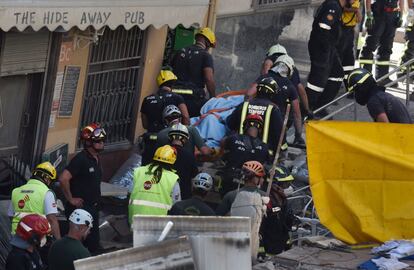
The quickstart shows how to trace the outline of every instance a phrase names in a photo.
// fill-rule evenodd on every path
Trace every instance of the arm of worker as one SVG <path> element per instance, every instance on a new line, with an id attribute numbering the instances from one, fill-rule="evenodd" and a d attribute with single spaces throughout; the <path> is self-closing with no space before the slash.
<path id="1" fill-rule="evenodd" d="M 300 100 L 306 112 L 310 112 L 310 110 L 308 100 L 307 94 L 304 85 L 301 83 L 297 85 L 297 89 Z"/>
<path id="2" fill-rule="evenodd" d="M 384 112 L 385 113 L 381 113 L 376 116 L 375 121 L 378 122 L 389 123 L 389 120 L 386 113 Z"/>
<path id="3" fill-rule="evenodd" d="M 366 14 L 372 12 L 371 9 L 371 0 L 365 0 L 365 12 Z"/>
<path id="4" fill-rule="evenodd" d="M 182 124 L 186 125 L 190 125 L 190 119 L 188 109 L 185 103 L 182 103 L 178 105 L 179 110 L 180 109 L 182 116 Z"/>
<path id="5" fill-rule="evenodd" d="M 296 99 L 291 102 L 293 111 L 294 119 L 295 133 L 296 135 L 294 136 L 300 135 L 301 137 L 302 131 L 302 119 L 299 102 L 299 99 Z"/>
<path id="6" fill-rule="evenodd" d="M 70 204 L 76 207 L 81 208 L 83 205 L 83 199 L 79 198 L 76 198 L 72 197 L 72 194 L 70 190 L 70 182 L 72 178 L 72 175 L 70 171 L 66 169 L 61 173 L 61 174 L 59 177 L 59 181 L 61 185 L 61 187 L 65 197 Z"/>
<path id="7" fill-rule="evenodd" d="M 205 67 L 203 70 L 206 87 L 209 93 L 210 97 L 210 98 L 215 97 L 216 93 L 216 87 L 214 79 L 214 71 L 212 67 Z"/>
<path id="8" fill-rule="evenodd" d="M 177 182 L 175 184 L 171 193 L 171 196 L 173 204 L 174 204 L 179 201 L 181 201 L 181 193 L 178 179 Z"/>
<path id="9" fill-rule="evenodd" d="M 145 114 L 141 112 L 141 119 L 142 125 L 144 129 L 148 130 L 148 119 L 146 115 L 147 114 Z"/>
<path id="10" fill-rule="evenodd" d="M 191 134 L 194 144 L 196 147 L 200 152 L 199 157 L 211 156 L 215 153 L 214 149 L 211 148 L 206 145 L 203 139 L 200 134 L 196 128 L 192 127 L 189 131 Z"/>
<path id="11" fill-rule="evenodd" d="M 404 11 L 405 5 L 405 1 L 403 0 L 399 0 L 399 4 L 400 14 L 401 16 L 403 11 Z M 413 0 L 408 0 L 408 2 L 410 2 Z"/>
<path id="12" fill-rule="evenodd" d="M 262 64 L 261 75 L 263 75 L 267 74 L 269 70 L 272 66 L 273 65 L 273 61 L 270 59 L 266 58 L 263 62 Z"/>
<path id="13" fill-rule="evenodd" d="M 56 239 L 60 239 L 61 237 L 59 225 L 57 218 L 58 208 L 57 210 L 56 198 L 55 194 L 50 190 L 46 193 L 44 201 L 44 212 L 49 223 L 51 227 L 51 230 L 52 234 L 55 238 Z"/>

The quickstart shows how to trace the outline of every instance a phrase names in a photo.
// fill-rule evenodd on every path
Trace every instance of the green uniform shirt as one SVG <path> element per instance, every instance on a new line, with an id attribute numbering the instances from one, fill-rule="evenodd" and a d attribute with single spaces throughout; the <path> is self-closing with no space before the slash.
<path id="1" fill-rule="evenodd" d="M 80 241 L 66 236 L 53 243 L 49 251 L 48 258 L 49 270 L 75 270 L 73 262 L 79 259 L 86 258 L 91 256 L 90 252 L 84 247 Z"/>

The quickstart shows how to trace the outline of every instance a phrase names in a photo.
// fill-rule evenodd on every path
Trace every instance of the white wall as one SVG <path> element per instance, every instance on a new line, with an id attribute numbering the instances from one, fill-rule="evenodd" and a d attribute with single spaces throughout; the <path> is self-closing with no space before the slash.
<path id="1" fill-rule="evenodd" d="M 252 0 L 218 0 L 217 14 L 218 16 L 235 14 L 239 13 L 243 13 L 251 10 Z"/>

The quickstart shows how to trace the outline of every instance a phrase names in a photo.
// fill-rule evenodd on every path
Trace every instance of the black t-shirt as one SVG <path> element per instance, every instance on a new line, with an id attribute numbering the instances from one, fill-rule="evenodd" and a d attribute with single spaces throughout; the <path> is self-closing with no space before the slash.
<path id="1" fill-rule="evenodd" d="M 281 90 L 280 92 L 274 95 L 271 99 L 272 102 L 276 104 L 279 108 L 282 115 L 284 115 L 286 111 L 287 104 L 292 102 L 293 101 L 298 99 L 298 96 L 297 91 L 295 87 L 289 79 L 281 76 L 277 73 L 274 72 L 270 70 L 268 74 L 262 75 L 256 80 L 256 83 L 259 83 L 262 79 L 267 77 L 271 77 L 276 81 L 279 86 Z"/>
<path id="2" fill-rule="evenodd" d="M 205 203 L 198 197 L 195 196 L 189 199 L 177 202 L 176 202 L 168 212 L 168 215 L 181 215 L 202 216 L 215 216 L 215 212 Z"/>
<path id="3" fill-rule="evenodd" d="M 198 172 L 197 165 L 193 153 L 190 152 L 185 148 L 178 146 L 174 146 L 177 151 L 177 159 L 173 166 L 176 171 L 179 178 L 179 182 L 181 194 L 181 198 L 184 200 L 190 198 L 192 194 L 191 191 L 191 180 Z"/>
<path id="4" fill-rule="evenodd" d="M 44 266 L 38 253 L 36 250 L 34 252 L 30 252 L 24 249 L 19 248 L 12 245 L 12 249 L 8 255 L 6 262 L 6 270 L 42 270 Z"/>
<path id="5" fill-rule="evenodd" d="M 259 138 L 253 138 L 247 135 L 236 134 L 226 138 L 224 141 L 224 158 L 227 162 L 227 167 L 232 168 L 241 168 L 244 162 L 251 160 L 256 160 L 263 164 L 268 161 L 270 158 L 268 150 L 268 146 L 262 142 Z"/>
<path id="6" fill-rule="evenodd" d="M 317 42 L 322 45 L 321 50 L 323 50 L 331 46 L 335 47 L 340 37 L 342 24 L 342 8 L 338 0 L 325 0 L 319 7 L 316 12 L 312 26 L 312 29 L 310 37 L 310 41 Z"/>
<path id="7" fill-rule="evenodd" d="M 169 105 L 174 105 L 178 107 L 180 104 L 184 104 L 184 100 L 183 97 L 177 94 L 160 89 L 157 94 L 148 96 L 143 100 L 141 108 L 141 113 L 145 114 L 148 120 L 148 125 L 149 123 L 148 130 L 150 132 L 158 132 L 165 127 L 163 123 L 162 114 L 165 107 Z"/>
<path id="8" fill-rule="evenodd" d="M 172 65 L 174 74 L 178 77 L 178 84 L 190 85 L 187 83 L 190 83 L 198 88 L 204 88 L 205 84 L 205 80 L 203 70 L 205 68 L 210 68 L 214 69 L 213 60 L 212 56 L 210 55 L 208 51 L 196 45 L 191 45 L 191 46 L 184 48 L 177 52 L 172 61 L 171 65 Z"/>
<path id="9" fill-rule="evenodd" d="M 80 259 L 86 258 L 91 256 L 90 252 L 84 247 L 80 241 L 67 236 L 65 236 L 53 243 L 51 247 L 50 247 L 48 259 L 49 263 L 49 270 L 75 270 L 73 262 Z"/>
<path id="10" fill-rule="evenodd" d="M 273 103 L 269 100 L 262 98 L 258 98 L 256 97 L 249 101 L 247 115 L 254 114 L 258 114 L 262 116 L 265 122 L 265 116 L 267 108 L 270 104 L 273 106 L 270 118 L 269 126 L 268 141 L 269 150 L 275 151 L 277 146 L 283 125 L 283 121 L 281 113 L 277 105 Z M 233 112 L 227 119 L 227 123 L 230 129 L 238 132 L 240 127 L 241 116 L 244 103 L 241 103 Z"/>
<path id="11" fill-rule="evenodd" d="M 102 170 L 101 165 L 87 150 L 83 150 L 74 157 L 66 168 L 71 174 L 72 178 L 70 182 L 70 189 L 73 197 L 78 197 L 83 199 L 85 204 L 93 204 L 98 203 L 101 193 L 100 185 L 101 185 L 102 174 Z"/>
<path id="12" fill-rule="evenodd" d="M 382 113 L 386 114 L 390 122 L 395 123 L 410 123 L 412 122 L 409 114 L 406 108 L 401 101 L 392 95 L 386 92 L 382 89 L 374 92 L 370 97 L 368 101 L 367 106 L 369 112 L 371 116 L 375 121 L 378 115 Z"/>

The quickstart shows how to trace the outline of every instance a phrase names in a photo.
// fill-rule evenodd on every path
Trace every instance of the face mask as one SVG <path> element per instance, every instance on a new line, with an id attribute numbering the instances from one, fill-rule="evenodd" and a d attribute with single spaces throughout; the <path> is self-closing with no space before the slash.
<path id="1" fill-rule="evenodd" d="M 289 196 L 293 194 L 294 190 L 292 186 L 287 187 L 289 188 L 284 189 L 284 194 L 287 196 Z"/>
<path id="2" fill-rule="evenodd" d="M 45 236 L 43 237 L 42 238 L 40 242 L 40 247 L 43 247 L 47 242 L 47 237 Z"/>
<path id="3" fill-rule="evenodd" d="M 287 65 L 283 63 L 280 62 L 270 70 L 274 71 L 272 72 L 278 73 L 283 77 L 288 77 L 289 75 L 289 69 Z"/>

